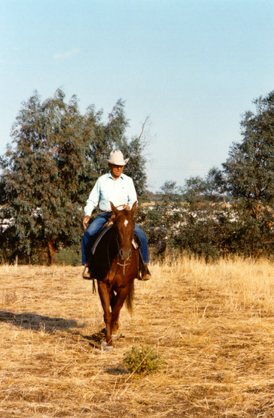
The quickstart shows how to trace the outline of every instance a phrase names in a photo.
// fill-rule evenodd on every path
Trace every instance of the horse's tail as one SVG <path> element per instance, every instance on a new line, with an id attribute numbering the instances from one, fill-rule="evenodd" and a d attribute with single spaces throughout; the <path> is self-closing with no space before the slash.
<path id="1" fill-rule="evenodd" d="M 126 306 L 128 310 L 130 313 L 131 315 L 133 308 L 134 291 L 134 281 L 133 281 L 127 296 L 126 299 Z"/>

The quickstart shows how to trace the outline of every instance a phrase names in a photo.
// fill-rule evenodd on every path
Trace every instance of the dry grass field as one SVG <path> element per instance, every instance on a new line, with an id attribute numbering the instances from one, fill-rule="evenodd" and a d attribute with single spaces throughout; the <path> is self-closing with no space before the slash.
<path id="1" fill-rule="evenodd" d="M 62 267 L 0 266 L 0 417 L 222 417 L 255 417 L 259 418 L 274 417 L 274 266 L 266 261 L 222 261 L 210 265 L 184 258 L 175 262 L 167 259 L 163 265 L 155 264 L 151 267 L 153 278 L 148 282 L 136 282 L 134 310 L 132 317 L 123 307 L 120 323 L 120 337 L 115 343 L 115 349 L 109 353 L 100 350 L 101 331 L 104 326 L 99 296 L 92 294 L 92 283 L 81 280 L 81 267 Z M 123 365 L 124 352 L 142 344 L 154 345 L 166 361 L 166 368 L 154 374 L 140 375 L 128 372 Z"/>

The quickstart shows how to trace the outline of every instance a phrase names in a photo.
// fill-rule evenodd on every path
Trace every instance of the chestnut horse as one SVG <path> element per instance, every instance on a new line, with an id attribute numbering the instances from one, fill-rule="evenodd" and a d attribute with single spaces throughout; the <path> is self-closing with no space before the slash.
<path id="1" fill-rule="evenodd" d="M 96 247 L 95 253 L 92 257 L 91 261 L 92 277 L 97 278 L 98 289 L 104 313 L 104 319 L 106 326 L 106 336 L 105 340 L 102 344 L 104 345 L 106 350 L 113 349 L 112 340 L 117 338 L 119 314 L 125 300 L 127 304 L 128 309 L 131 310 L 134 290 L 134 280 L 137 276 L 138 270 L 138 249 L 134 248 L 132 244 L 134 236 L 134 227 L 135 223 L 133 217 L 137 207 L 137 202 L 135 202 L 131 210 L 118 210 L 110 201 L 112 212 L 111 220 L 113 221 L 113 225 L 102 237 Z"/>

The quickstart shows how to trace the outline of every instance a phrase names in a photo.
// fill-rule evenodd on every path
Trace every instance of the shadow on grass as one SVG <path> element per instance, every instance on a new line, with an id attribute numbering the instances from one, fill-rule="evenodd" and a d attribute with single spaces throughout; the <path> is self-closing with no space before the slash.
<path id="1" fill-rule="evenodd" d="M 58 318 L 45 316 L 32 313 L 26 313 L 16 314 L 12 312 L 4 311 L 0 311 L 0 322 L 9 323 L 22 329 L 29 329 L 33 330 L 38 331 L 42 330 L 48 333 L 51 333 L 57 330 L 68 330 L 71 328 L 83 328 L 85 325 L 78 325 L 76 320 L 70 320 L 62 318 Z"/>
<path id="2" fill-rule="evenodd" d="M 127 369 L 120 367 L 111 367 L 113 368 L 108 368 L 104 371 L 107 371 L 105 372 L 111 375 L 128 375 L 129 373 Z"/>
<path id="3" fill-rule="evenodd" d="M 96 333 L 93 333 L 91 336 L 78 334 L 86 341 L 88 341 L 89 345 L 95 348 L 99 348 L 101 350 L 103 349 L 101 343 L 105 340 L 106 330 L 104 327 L 102 330 Z M 126 338 L 121 334 L 118 338 L 114 340 L 114 347 L 116 342 L 122 338 Z"/>
<path id="4" fill-rule="evenodd" d="M 71 320 L 60 318 L 45 316 L 32 313 L 23 313 L 19 314 L 7 311 L 0 311 L 0 323 L 3 322 L 8 323 L 21 329 L 36 331 L 41 331 L 45 332 L 49 334 L 56 333 L 56 331 L 65 331 L 67 335 L 63 335 L 58 333 L 60 337 L 66 338 L 68 334 L 72 336 L 73 339 L 77 338 L 77 341 L 86 341 L 91 347 L 96 348 L 101 350 L 101 342 L 104 340 L 106 331 L 105 328 L 98 332 L 91 335 L 84 335 L 74 329 L 83 329 L 86 325 L 79 325 L 76 320 Z M 118 338 L 125 338 L 122 335 Z"/>
<path id="5" fill-rule="evenodd" d="M 91 336 L 78 334 L 86 341 L 88 341 L 89 345 L 94 348 L 102 349 L 101 342 L 105 339 L 105 335 L 106 331 L 104 327 L 101 331 L 94 333 Z"/>

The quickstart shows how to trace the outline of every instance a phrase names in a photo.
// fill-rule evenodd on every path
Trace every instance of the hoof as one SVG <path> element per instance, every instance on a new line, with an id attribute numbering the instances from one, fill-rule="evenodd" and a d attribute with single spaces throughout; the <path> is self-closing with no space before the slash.
<path id="1" fill-rule="evenodd" d="M 113 346 L 105 346 L 104 349 L 104 351 L 109 351 L 113 350 Z"/>
<path id="2" fill-rule="evenodd" d="M 116 334 L 114 334 L 110 336 L 112 337 L 110 338 L 114 339 L 118 339 L 118 335 Z"/>
<path id="3" fill-rule="evenodd" d="M 105 341 L 101 341 L 101 349 L 105 351 L 109 351 L 113 350 L 113 346 L 107 346 L 107 343 Z"/>

